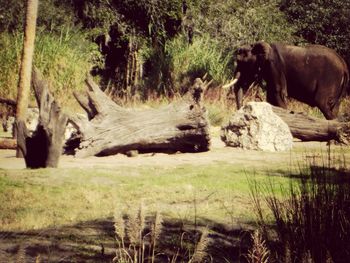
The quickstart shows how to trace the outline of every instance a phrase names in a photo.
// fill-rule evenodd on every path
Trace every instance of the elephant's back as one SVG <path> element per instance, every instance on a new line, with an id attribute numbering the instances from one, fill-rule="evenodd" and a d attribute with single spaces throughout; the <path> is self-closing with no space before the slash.
<path id="1" fill-rule="evenodd" d="M 347 71 L 347 65 L 345 61 L 335 50 L 322 45 L 309 45 L 305 47 L 306 51 L 307 51 L 306 54 L 310 56 L 322 57 L 327 63 L 331 64 L 335 67 L 339 68 L 343 71 Z"/>

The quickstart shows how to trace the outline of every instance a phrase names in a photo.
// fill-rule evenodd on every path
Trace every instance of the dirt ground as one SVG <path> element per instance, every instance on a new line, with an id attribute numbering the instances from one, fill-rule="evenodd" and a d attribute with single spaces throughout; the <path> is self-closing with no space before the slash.
<path id="1" fill-rule="evenodd" d="M 327 152 L 328 147 L 326 142 L 305 142 L 295 141 L 292 151 L 282 152 L 266 152 L 227 147 L 219 138 L 215 137 L 211 141 L 211 147 L 210 151 L 199 153 L 188 153 L 166 154 L 162 153 L 148 154 L 140 154 L 135 157 L 128 157 L 122 154 L 103 157 L 98 157 L 76 158 L 72 156 L 63 155 L 60 160 L 59 168 L 115 168 L 121 166 L 137 167 L 138 166 L 163 166 L 194 165 L 213 164 L 219 162 L 225 162 L 231 164 L 236 164 L 241 166 L 256 167 L 267 166 L 275 163 L 286 162 L 290 160 L 291 156 L 297 158 L 301 154 L 308 153 L 314 156 Z M 0 150 L 0 169 L 24 169 L 25 165 L 24 160 L 15 157 L 15 150 Z M 341 146 L 332 145 L 332 149 L 339 149 Z"/>

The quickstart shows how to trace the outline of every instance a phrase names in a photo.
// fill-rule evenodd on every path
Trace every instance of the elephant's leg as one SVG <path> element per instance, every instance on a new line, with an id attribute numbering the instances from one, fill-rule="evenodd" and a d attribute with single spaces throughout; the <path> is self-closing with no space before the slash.
<path id="1" fill-rule="evenodd" d="M 327 120 L 332 120 L 336 118 L 337 117 L 337 113 L 336 112 L 329 109 L 326 109 L 322 107 L 318 107 L 321 111 Z"/>
<path id="2" fill-rule="evenodd" d="M 274 86 L 268 86 L 267 91 L 267 102 L 268 102 L 273 105 L 276 106 L 286 109 L 287 107 L 286 99 L 286 95 L 284 94 L 283 90 L 287 90 L 281 85 L 276 85 Z"/>
<path id="3" fill-rule="evenodd" d="M 339 110 L 340 103 L 334 103 L 334 102 L 333 98 L 328 98 L 328 100 L 323 100 L 323 102 L 321 103 L 317 103 L 318 105 L 318 107 L 323 114 L 327 120 L 331 120 L 336 119 L 338 114 Z"/>
<path id="4" fill-rule="evenodd" d="M 316 95 L 315 100 L 317 106 L 323 114 L 327 120 L 331 120 L 337 118 L 337 117 L 339 110 L 340 102 L 335 100 L 334 96 L 330 96 L 329 94 L 320 94 L 320 93 Z M 330 88 L 326 90 L 332 90 L 334 89 Z"/>

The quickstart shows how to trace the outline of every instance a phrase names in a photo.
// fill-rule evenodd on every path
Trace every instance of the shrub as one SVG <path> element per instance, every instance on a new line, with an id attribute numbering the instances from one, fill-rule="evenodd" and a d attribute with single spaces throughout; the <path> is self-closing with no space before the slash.
<path id="1" fill-rule="evenodd" d="M 207 73 L 208 78 L 220 83 L 226 81 L 230 75 L 229 67 L 228 66 L 231 61 L 232 53 L 224 53 L 220 43 L 213 39 L 211 39 L 209 35 L 204 35 L 200 37 L 196 37 L 193 41 L 193 44 L 188 44 L 186 38 L 181 35 L 173 40 L 168 42 L 166 46 L 166 52 L 171 59 L 173 64 L 172 73 L 175 80 L 175 86 L 179 87 L 185 84 L 188 80 L 192 81 L 198 77 L 202 77 Z"/>
<path id="2" fill-rule="evenodd" d="M 332 0 L 322 0 L 318 1 L 304 0 L 283 0 L 281 3 L 281 9 L 286 15 L 289 21 L 291 21 L 297 28 L 295 35 L 304 39 L 310 43 L 320 44 L 325 45 L 336 50 L 350 63 L 350 57 L 349 53 L 350 47 L 349 41 L 350 35 L 350 27 L 349 29 L 350 18 L 349 14 L 350 10 L 350 1 Z"/>
<path id="3" fill-rule="evenodd" d="M 87 40 L 83 32 L 67 28 L 59 32 L 61 34 L 50 33 L 38 31 L 35 46 L 34 65 L 42 71 L 46 79 L 50 82 L 56 98 L 66 105 L 72 103 L 72 91 L 82 89 L 84 80 L 87 74 L 91 69 L 94 63 L 98 62 L 99 56 L 97 50 L 97 46 Z M 23 37 L 22 33 L 1 33 L 0 42 L 0 70 L 2 73 L 0 77 L 0 85 L 2 88 L 0 92 L 0 96 L 15 99 L 17 92 L 18 72 L 20 63 Z"/>
<path id="4" fill-rule="evenodd" d="M 278 251 L 277 261 L 282 262 L 348 262 L 350 256 L 350 172 L 342 168 L 335 168 L 331 166 L 332 162 L 331 155 L 327 160 L 325 160 L 323 165 L 310 164 L 305 168 L 301 168 L 299 174 L 293 176 L 298 177 L 290 185 L 289 190 L 284 190 L 286 198 L 278 197 L 274 191 L 271 183 L 267 188 L 267 194 L 265 197 L 265 201 L 274 218 L 276 225 L 276 231 L 278 235 L 278 241 L 281 247 Z M 256 209 L 260 222 L 266 227 L 267 221 L 262 211 L 257 192 L 259 192 L 258 188 L 251 188 L 254 197 Z"/>
<path id="5" fill-rule="evenodd" d="M 223 0 L 213 1 L 206 0 L 201 2 L 197 7 L 193 6 L 193 15 L 195 23 L 195 30 L 201 34 L 207 33 L 221 43 L 222 47 L 226 50 L 232 50 L 243 44 L 250 43 L 261 40 L 269 42 L 278 41 L 289 42 L 293 41 L 293 34 L 296 29 L 292 24 L 288 22 L 284 13 L 279 10 L 278 1 L 274 0 L 262 1 L 258 0 L 248 1 L 239 0 L 233 1 L 227 1 Z"/>

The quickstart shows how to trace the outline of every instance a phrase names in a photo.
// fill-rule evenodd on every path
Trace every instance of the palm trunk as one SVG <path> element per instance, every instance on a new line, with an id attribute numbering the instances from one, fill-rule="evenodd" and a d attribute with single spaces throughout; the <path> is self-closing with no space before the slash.
<path id="1" fill-rule="evenodd" d="M 27 3 L 26 15 L 25 26 L 24 39 L 22 55 L 20 71 L 19 79 L 19 83 L 17 97 L 16 120 L 19 121 L 25 121 L 29 100 L 31 77 L 32 63 L 34 51 L 34 44 L 36 28 L 37 13 L 39 1 L 37 0 L 28 0 Z M 18 147 L 17 149 L 17 157 L 22 157 Z"/>

